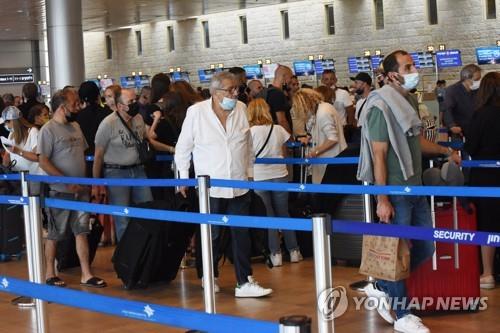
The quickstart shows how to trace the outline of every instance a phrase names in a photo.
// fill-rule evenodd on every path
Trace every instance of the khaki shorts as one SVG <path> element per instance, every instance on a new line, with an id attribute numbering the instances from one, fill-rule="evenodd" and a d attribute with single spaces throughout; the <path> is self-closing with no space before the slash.
<path id="1" fill-rule="evenodd" d="M 48 222 L 48 232 L 47 239 L 59 241 L 65 239 L 70 235 L 70 230 L 74 235 L 87 234 L 90 232 L 89 219 L 89 213 L 81 211 L 52 208 L 47 208 Z M 78 207 L 78 201 L 89 202 L 89 195 L 79 195 L 77 199 L 76 194 L 50 191 L 50 197 L 56 199 L 76 201 L 74 207 Z"/>

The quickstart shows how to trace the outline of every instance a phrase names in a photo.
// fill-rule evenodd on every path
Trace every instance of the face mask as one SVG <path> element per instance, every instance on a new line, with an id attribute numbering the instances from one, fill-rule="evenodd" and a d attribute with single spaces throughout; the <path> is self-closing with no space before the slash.
<path id="1" fill-rule="evenodd" d="M 357 95 L 362 95 L 364 93 L 364 89 L 360 88 L 361 89 L 356 89 L 355 92 Z"/>
<path id="2" fill-rule="evenodd" d="M 128 109 L 127 114 L 131 117 L 135 117 L 139 112 L 139 106 L 137 102 L 135 102 L 128 105 Z"/>
<path id="3" fill-rule="evenodd" d="M 225 97 L 223 99 L 219 104 L 223 110 L 228 111 L 232 111 L 235 107 L 237 103 L 237 99 L 233 99 Z"/>
<path id="4" fill-rule="evenodd" d="M 245 93 L 247 89 L 247 85 L 245 84 L 241 84 L 243 85 L 240 85 L 238 89 L 239 93 L 239 94 L 243 94 Z"/>
<path id="5" fill-rule="evenodd" d="M 64 107 L 65 113 L 65 117 L 67 121 L 68 122 L 72 122 L 76 121 L 77 115 L 77 113 L 70 112 L 65 108 L 67 107 Z"/>
<path id="6" fill-rule="evenodd" d="M 40 119 L 42 125 L 46 124 L 49 120 L 49 117 L 42 117 L 41 120 Z"/>
<path id="7" fill-rule="evenodd" d="M 472 81 L 472 84 L 470 89 L 474 91 L 479 89 L 481 80 L 476 80 L 478 81 Z"/>
<path id="8" fill-rule="evenodd" d="M 287 85 L 286 83 L 282 85 L 282 89 L 284 92 L 288 92 L 290 88 L 289 89 L 288 83 Z"/>
<path id="9" fill-rule="evenodd" d="M 8 132 L 12 133 L 14 131 L 13 128 L 10 128 L 6 125 L 4 125 L 5 128 Z"/>
<path id="10" fill-rule="evenodd" d="M 401 86 L 402 88 L 408 91 L 410 91 L 416 88 L 418 84 L 420 79 L 419 77 L 419 73 L 413 73 L 409 74 L 403 74 L 404 82 Z"/>

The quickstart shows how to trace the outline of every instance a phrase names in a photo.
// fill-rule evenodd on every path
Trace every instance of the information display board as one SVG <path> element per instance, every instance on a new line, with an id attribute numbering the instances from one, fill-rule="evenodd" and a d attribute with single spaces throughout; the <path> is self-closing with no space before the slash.
<path id="1" fill-rule="evenodd" d="M 104 78 L 106 79 L 101 79 L 98 81 L 98 85 L 100 88 L 100 89 L 104 90 L 108 87 L 114 84 L 114 80 L 110 78 Z"/>
<path id="2" fill-rule="evenodd" d="M 498 46 L 493 46 L 489 47 L 484 47 L 476 48 L 476 53 L 477 63 L 480 65 L 491 64 L 500 64 L 500 47 Z"/>
<path id="3" fill-rule="evenodd" d="M 25 83 L 34 82 L 34 75 L 32 74 L 28 74 L 22 73 L 24 74 L 0 74 L 0 84 L 14 84 Z"/>
<path id="4" fill-rule="evenodd" d="M 348 65 L 349 73 L 370 72 L 371 70 L 371 64 L 370 57 L 348 57 Z"/>
<path id="5" fill-rule="evenodd" d="M 149 75 L 136 75 L 135 78 L 135 87 L 139 89 L 145 86 L 149 86 L 150 84 L 150 80 Z"/>
<path id="6" fill-rule="evenodd" d="M 436 51 L 436 63 L 439 69 L 440 68 L 457 67 L 462 66 L 461 51 L 457 49 L 453 50 Z"/>
<path id="7" fill-rule="evenodd" d="M 330 70 L 335 71 L 335 61 L 332 59 L 323 59 L 321 60 L 315 60 L 314 63 L 314 70 L 317 76 L 318 75 L 322 75 L 325 69 L 326 70 Z"/>
<path id="8" fill-rule="evenodd" d="M 384 57 L 383 55 L 374 55 L 376 56 L 371 56 L 370 60 L 371 62 L 371 66 L 372 70 L 378 69 L 383 61 Z"/>
<path id="9" fill-rule="evenodd" d="M 169 75 L 173 82 L 179 81 L 183 81 L 190 82 L 189 75 L 189 73 L 187 72 L 173 72 L 169 73 Z"/>
<path id="10" fill-rule="evenodd" d="M 269 79 L 273 79 L 274 77 L 275 72 L 279 65 L 280 64 L 273 63 L 275 64 L 265 64 L 262 66 L 262 70 L 264 78 Z"/>
<path id="11" fill-rule="evenodd" d="M 303 60 L 305 61 L 294 61 L 293 64 L 294 72 L 296 76 L 305 76 L 314 75 L 314 69 L 313 62 L 308 60 Z"/>
<path id="12" fill-rule="evenodd" d="M 200 82 L 201 83 L 209 83 L 212 77 L 215 73 L 220 72 L 224 70 L 223 68 L 217 68 L 213 69 L 202 69 L 198 70 L 198 74 Z"/>
<path id="13" fill-rule="evenodd" d="M 417 69 L 422 68 L 434 68 L 434 62 L 432 53 L 428 52 L 413 52 L 409 54 L 412 56 L 415 66 Z"/>
<path id="14" fill-rule="evenodd" d="M 120 77 L 120 84 L 122 88 L 130 89 L 131 88 L 135 88 L 136 83 L 135 78 L 135 76 L 124 76 Z"/>
<path id="15" fill-rule="evenodd" d="M 262 79 L 263 77 L 262 69 L 261 65 L 255 64 L 253 65 L 244 65 L 243 68 L 245 70 L 247 79 Z"/>

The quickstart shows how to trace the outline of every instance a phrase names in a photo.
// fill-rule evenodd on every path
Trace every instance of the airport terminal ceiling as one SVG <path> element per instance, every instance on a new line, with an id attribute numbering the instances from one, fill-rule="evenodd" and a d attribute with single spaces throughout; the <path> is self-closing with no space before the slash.
<path id="1" fill-rule="evenodd" d="M 111 31 L 126 26 L 149 22 L 171 20 L 180 20 L 207 14 L 275 4 L 285 2 L 300 1 L 298 0 L 204 0 L 82 0 L 83 14 L 83 31 Z M 39 40 L 43 33 L 45 18 L 45 0 L 0 0 L 0 40 Z"/>

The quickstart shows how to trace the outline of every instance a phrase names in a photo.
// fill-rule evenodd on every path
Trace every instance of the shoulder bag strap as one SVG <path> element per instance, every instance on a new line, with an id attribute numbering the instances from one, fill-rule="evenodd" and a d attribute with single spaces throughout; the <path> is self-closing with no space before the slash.
<path id="1" fill-rule="evenodd" d="M 261 154 L 263 150 L 266 146 L 267 145 L 273 130 L 274 124 L 271 124 L 271 127 L 268 134 L 266 139 L 263 145 L 257 153 L 256 155 L 256 159 Z"/>
<path id="2" fill-rule="evenodd" d="M 118 117 L 121 121 L 124 126 L 129 132 L 137 143 L 141 143 L 143 141 L 139 140 L 139 139 L 132 130 L 126 123 L 124 120 L 117 111 L 115 111 Z"/>

